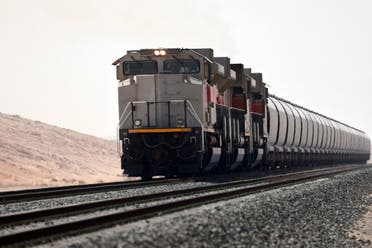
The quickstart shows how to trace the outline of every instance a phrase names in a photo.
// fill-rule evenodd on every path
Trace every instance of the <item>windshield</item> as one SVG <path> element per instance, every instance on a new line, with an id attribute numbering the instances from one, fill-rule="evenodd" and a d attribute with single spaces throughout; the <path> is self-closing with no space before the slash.
<path id="1" fill-rule="evenodd" d="M 200 71 L 200 65 L 198 60 L 188 59 L 176 59 L 172 60 L 165 60 L 163 66 L 163 72 L 161 73 L 174 74 L 186 74 L 199 73 Z"/>
<path id="2" fill-rule="evenodd" d="M 158 70 L 157 67 L 157 63 L 156 61 L 148 60 L 146 61 L 128 61 L 124 62 L 123 67 L 124 76 L 125 75 L 132 75 L 151 74 L 157 74 Z"/>

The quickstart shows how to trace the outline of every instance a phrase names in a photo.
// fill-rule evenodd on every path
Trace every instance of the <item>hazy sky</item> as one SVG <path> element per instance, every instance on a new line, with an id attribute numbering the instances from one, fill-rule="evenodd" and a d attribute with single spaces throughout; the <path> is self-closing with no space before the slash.
<path id="1" fill-rule="evenodd" d="M 372 133 L 371 94 L 372 71 L 372 1 L 368 0 L 311 0 L 199 1 L 158 1 L 69 0 L 58 1 L 44 0 L 0 0 L 0 112 L 14 114 L 103 137 L 114 136 L 118 120 L 117 105 L 117 84 L 114 67 L 110 64 L 131 49 L 166 47 L 212 47 L 216 56 L 229 56 L 233 62 L 240 62 L 256 71 L 263 73 L 264 81 L 270 85 L 269 91 L 277 95 L 366 131 L 371 137 Z"/>

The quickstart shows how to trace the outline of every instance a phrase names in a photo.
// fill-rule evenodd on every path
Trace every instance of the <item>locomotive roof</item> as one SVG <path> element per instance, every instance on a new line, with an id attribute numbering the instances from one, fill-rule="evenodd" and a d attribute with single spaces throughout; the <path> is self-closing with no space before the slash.
<path id="1" fill-rule="evenodd" d="M 206 60 L 211 63 L 213 63 L 212 58 L 213 60 L 213 49 L 209 48 L 197 48 L 193 49 L 185 48 L 158 48 L 156 49 L 149 49 L 131 50 L 127 50 L 127 54 L 121 57 L 113 62 L 113 65 L 117 65 L 120 61 L 123 58 L 128 55 L 132 53 L 139 53 L 142 55 L 152 55 L 155 50 L 164 50 L 169 54 L 175 55 L 180 53 L 184 51 L 189 51 L 197 55 L 202 57 Z"/>

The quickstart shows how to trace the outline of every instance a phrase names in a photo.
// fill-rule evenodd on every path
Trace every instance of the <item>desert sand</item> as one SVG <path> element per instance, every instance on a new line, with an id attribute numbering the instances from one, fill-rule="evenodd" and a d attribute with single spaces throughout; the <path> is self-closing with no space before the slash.
<path id="1" fill-rule="evenodd" d="M 91 183 L 127 180 L 122 174 L 120 167 L 120 160 L 116 150 L 116 143 L 111 141 L 36 121 L 22 118 L 16 115 L 8 115 L 0 113 L 0 191 L 17 189 Z"/>

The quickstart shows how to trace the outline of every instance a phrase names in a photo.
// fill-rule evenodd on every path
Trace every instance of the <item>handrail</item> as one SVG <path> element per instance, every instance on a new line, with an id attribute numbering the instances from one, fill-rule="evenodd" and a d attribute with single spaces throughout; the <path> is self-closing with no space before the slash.
<path id="1" fill-rule="evenodd" d="M 178 100 L 156 101 L 132 101 L 128 102 L 120 116 L 118 125 L 117 126 L 117 151 L 120 156 L 122 156 L 123 151 L 120 142 L 120 130 L 122 126 L 127 120 L 132 113 L 133 111 L 131 108 L 127 115 L 125 115 L 125 114 L 131 105 L 136 104 L 147 104 L 168 103 L 168 104 L 175 103 L 185 103 L 185 120 L 186 122 L 186 110 L 190 113 L 193 118 L 197 121 L 201 128 L 202 150 L 204 150 L 204 135 L 203 124 L 190 100 L 185 99 L 187 100 Z M 170 118 L 170 116 L 167 117 Z"/>
<path id="2" fill-rule="evenodd" d="M 186 103 L 189 104 L 190 107 L 192 111 L 191 112 L 189 108 L 187 108 L 187 109 L 195 119 L 197 121 L 198 121 L 201 127 L 201 137 L 202 151 L 204 151 L 204 131 L 203 124 L 200 119 L 192 104 L 189 100 L 185 100 Z"/>
<path id="3" fill-rule="evenodd" d="M 122 121 L 123 117 L 124 117 L 124 113 L 126 112 L 129 107 L 131 103 L 132 102 L 128 102 L 126 106 L 120 116 L 118 125 L 117 126 L 117 151 L 120 157 L 122 156 L 122 153 L 120 141 L 120 128 L 122 124 L 126 121 L 132 111 L 131 109 L 130 112 L 128 114 L 124 119 L 124 121 Z"/>

